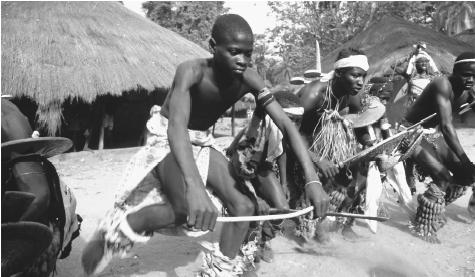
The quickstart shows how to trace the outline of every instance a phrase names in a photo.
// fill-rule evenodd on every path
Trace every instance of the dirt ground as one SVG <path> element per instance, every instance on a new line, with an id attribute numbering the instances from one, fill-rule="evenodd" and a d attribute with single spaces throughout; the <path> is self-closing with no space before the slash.
<path id="1" fill-rule="evenodd" d="M 385 203 L 390 213 L 391 220 L 379 224 L 377 234 L 371 233 L 364 221 L 357 221 L 354 231 L 365 237 L 361 241 L 351 242 L 344 240 L 341 234 L 333 233 L 329 244 L 325 245 L 314 243 L 301 245 L 291 236 L 279 236 L 271 242 L 275 253 L 274 263 L 260 262 L 258 272 L 258 276 L 366 276 L 377 277 L 428 276 L 475 276 L 475 224 L 470 220 L 466 208 L 471 191 L 447 208 L 448 223 L 439 233 L 442 244 L 429 244 L 412 235 L 407 227 L 409 219 L 391 196 L 386 197 Z M 51 159 L 57 167 L 60 176 L 73 190 L 78 201 L 77 211 L 84 219 L 80 237 L 74 241 L 71 256 L 57 263 L 57 277 L 83 276 L 80 261 L 80 255 L 85 243 L 94 230 L 98 221 L 112 205 L 114 192 L 122 171 L 131 156 L 136 152 L 137 148 L 79 152 L 64 154 Z M 115 259 L 100 276 L 191 276 L 201 266 L 200 240 L 217 241 L 219 234 L 219 230 L 197 239 L 173 237 L 156 234 L 147 244 L 137 245 L 132 249 L 132 253 L 123 259 Z M 458 133 L 462 143 L 471 159 L 475 161 L 475 128 L 459 128 Z M 218 124 L 216 130 L 217 134 L 230 136 L 230 130 L 222 127 L 229 124 Z M 229 142 L 231 138 L 220 138 L 223 145 Z M 419 184 L 418 193 L 424 190 L 423 184 Z M 238 127 L 244 124 L 240 121 Z"/>

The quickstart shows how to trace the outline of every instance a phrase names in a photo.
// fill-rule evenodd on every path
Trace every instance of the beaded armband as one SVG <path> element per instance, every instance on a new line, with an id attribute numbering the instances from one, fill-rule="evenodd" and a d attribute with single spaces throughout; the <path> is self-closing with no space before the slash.
<path id="1" fill-rule="evenodd" d="M 270 103 L 275 99 L 271 91 L 266 87 L 265 87 L 258 92 L 257 97 L 257 103 L 263 107 L 264 107 Z"/>

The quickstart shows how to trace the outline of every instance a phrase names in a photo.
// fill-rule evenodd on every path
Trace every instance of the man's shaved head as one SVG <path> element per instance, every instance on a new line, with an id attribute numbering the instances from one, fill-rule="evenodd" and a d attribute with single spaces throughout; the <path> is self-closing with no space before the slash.
<path id="1" fill-rule="evenodd" d="M 247 35 L 252 38 L 253 36 L 252 30 L 248 23 L 247 23 L 245 19 L 238 15 L 234 14 L 226 14 L 218 17 L 215 22 L 212 29 L 211 34 L 212 38 L 216 41 L 217 44 L 221 43 L 224 39 L 228 38 L 231 34 L 242 33 Z"/>

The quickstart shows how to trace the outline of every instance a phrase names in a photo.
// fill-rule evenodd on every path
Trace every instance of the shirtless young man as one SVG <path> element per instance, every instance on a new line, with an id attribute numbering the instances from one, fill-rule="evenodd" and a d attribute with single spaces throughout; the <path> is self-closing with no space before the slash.
<path id="1" fill-rule="evenodd" d="M 360 50 L 349 48 L 341 51 L 338 56 L 335 65 L 334 75 L 330 80 L 322 79 L 310 83 L 301 89 L 298 93 L 301 103 L 304 108 L 304 112 L 301 124 L 300 130 L 311 145 L 310 140 L 317 125 L 319 120 L 323 113 L 323 109 L 327 104 L 330 109 L 338 108 L 340 110 L 349 107 L 349 113 L 357 113 L 361 108 L 359 92 L 362 90 L 366 72 L 369 68 L 366 56 Z M 319 169 L 326 179 L 335 176 L 339 171 L 339 167 L 325 159 L 315 164 Z M 332 93 L 329 98 L 325 92 L 330 88 Z M 355 56 L 355 61 L 348 60 Z M 342 61 L 341 65 L 338 61 Z"/>
<path id="2" fill-rule="evenodd" d="M 164 195 L 169 200 L 164 203 L 148 205 L 129 214 L 121 220 L 119 233 L 123 234 L 127 228 L 134 233 L 128 239 L 144 233 L 151 233 L 167 227 L 187 225 L 203 231 L 214 230 L 218 211 L 211 199 L 206 187 L 211 189 L 232 216 L 249 216 L 255 213 L 254 203 L 237 188 L 237 182 L 225 157 L 213 148 L 205 147 L 209 149 L 209 169 L 205 174 L 207 178 L 205 182 L 198 166 L 192 157 L 197 144 L 190 140 L 189 130 L 210 134 L 209 129 L 223 113 L 244 95 L 249 92 L 255 95 L 257 103 L 265 109 L 290 143 L 303 169 L 306 180 L 305 189 L 314 208 L 316 216 L 323 216 L 327 209 L 329 200 L 320 183 L 304 143 L 295 127 L 276 102 L 257 72 L 249 68 L 253 47 L 253 36 L 251 28 L 243 18 L 237 15 L 230 14 L 219 17 L 214 24 L 209 45 L 213 57 L 208 59 L 198 59 L 185 62 L 178 66 L 171 89 L 162 107 L 161 114 L 168 119 L 168 140 L 171 151 L 154 170 L 160 181 Z M 226 271 L 227 276 L 239 276 L 244 270 L 238 268 L 237 255 L 249 227 L 249 222 L 224 223 L 218 248 L 210 254 L 213 258 L 204 276 L 217 274 L 222 271 Z M 105 266 L 99 266 L 103 259 L 104 238 L 90 241 L 83 253 L 83 265 L 87 273 L 94 273 Z"/>
<path id="3" fill-rule="evenodd" d="M 362 89 L 367 70 L 369 69 L 367 58 L 360 50 L 349 48 L 341 51 L 338 56 L 334 66 L 335 70 L 331 74 L 330 78 L 323 78 L 320 80 L 311 82 L 300 90 L 298 95 L 304 108 L 304 112 L 301 125 L 300 130 L 309 145 L 312 145 L 314 133 L 317 134 L 321 131 L 315 129 L 326 110 L 341 110 L 347 107 L 349 108 L 349 113 L 356 113 L 361 110 L 360 96 L 359 94 Z M 340 172 L 340 167 L 326 158 L 317 157 L 313 159 L 315 164 L 323 176 L 325 187 L 335 182 L 335 177 L 340 185 L 346 186 L 351 182 L 343 176 L 344 172 Z M 351 237 L 356 237 L 350 228 L 345 228 L 342 233 Z M 325 233 L 317 231 L 317 239 L 325 241 Z M 366 140 L 365 134 L 361 133 L 361 138 Z"/>
<path id="4" fill-rule="evenodd" d="M 475 74 L 475 52 L 466 52 L 458 56 L 454 63 L 453 72 L 450 76 L 437 78 L 429 83 L 414 104 L 408 111 L 405 117 L 408 126 L 416 124 L 425 118 L 435 113 L 435 117 L 422 124 L 425 128 L 438 126 L 440 131 L 423 139 L 420 145 L 413 153 L 412 158 L 422 169 L 424 174 L 429 175 L 434 182 L 424 194 L 419 196 L 419 207 L 433 214 L 428 222 L 415 222 L 419 226 L 432 227 L 427 230 L 415 230 L 425 237 L 434 237 L 429 241 L 437 241 L 436 232 L 445 222 L 441 216 L 445 205 L 451 203 L 461 196 L 466 187 L 472 185 L 475 181 L 475 166 L 465 152 L 460 143 L 454 126 L 452 113 L 458 110 L 463 103 L 470 103 L 474 101 L 474 96 L 471 91 L 474 84 Z M 418 211 L 416 221 L 425 214 Z"/>

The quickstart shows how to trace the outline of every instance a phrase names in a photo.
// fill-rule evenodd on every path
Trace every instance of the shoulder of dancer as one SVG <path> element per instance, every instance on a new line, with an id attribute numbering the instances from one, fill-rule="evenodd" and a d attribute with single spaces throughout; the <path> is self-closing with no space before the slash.
<path id="1" fill-rule="evenodd" d="M 305 110 L 306 111 L 310 109 L 317 109 L 321 107 L 324 101 L 325 96 L 324 92 L 326 89 L 328 84 L 327 82 L 313 81 L 302 88 L 297 94 L 300 99 L 300 101 Z"/>
<path id="2" fill-rule="evenodd" d="M 444 76 L 441 76 L 434 78 L 427 88 L 431 91 L 434 91 L 431 93 L 436 93 L 436 94 L 445 96 L 449 97 L 454 94 L 453 93 L 452 85 L 448 78 Z"/>
<path id="3" fill-rule="evenodd" d="M 194 59 L 192 60 L 185 61 L 178 65 L 175 76 L 175 81 L 185 81 L 190 83 L 195 84 L 201 81 L 205 75 L 207 67 L 209 67 L 207 59 Z"/>

